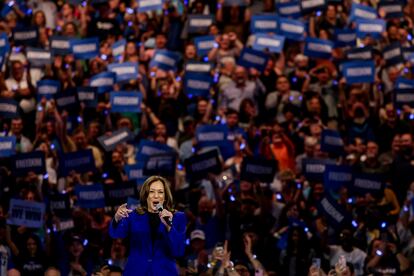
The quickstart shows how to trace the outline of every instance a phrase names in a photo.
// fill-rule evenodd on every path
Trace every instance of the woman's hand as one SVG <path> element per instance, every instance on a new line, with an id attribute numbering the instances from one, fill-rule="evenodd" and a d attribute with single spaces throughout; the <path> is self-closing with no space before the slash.
<path id="1" fill-rule="evenodd" d="M 168 217 L 170 221 L 172 221 L 173 215 L 172 213 L 165 209 L 164 208 L 162 212 L 159 212 L 159 216 L 162 223 L 164 224 L 168 231 L 170 231 L 171 227 L 172 226 L 169 226 L 165 220 L 168 219 L 165 217 Z"/>
<path id="2" fill-rule="evenodd" d="M 118 222 L 122 219 L 129 216 L 129 213 L 133 212 L 127 208 L 127 204 L 126 203 L 122 205 L 121 205 L 116 212 L 115 217 L 114 217 L 116 222 Z"/>

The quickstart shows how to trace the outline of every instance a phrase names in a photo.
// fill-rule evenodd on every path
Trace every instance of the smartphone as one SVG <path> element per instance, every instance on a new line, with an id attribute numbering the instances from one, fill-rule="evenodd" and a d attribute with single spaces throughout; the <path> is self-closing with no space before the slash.
<path id="1" fill-rule="evenodd" d="M 312 266 L 318 269 L 320 269 L 321 265 L 321 259 L 319 258 L 313 258 L 312 261 Z"/>

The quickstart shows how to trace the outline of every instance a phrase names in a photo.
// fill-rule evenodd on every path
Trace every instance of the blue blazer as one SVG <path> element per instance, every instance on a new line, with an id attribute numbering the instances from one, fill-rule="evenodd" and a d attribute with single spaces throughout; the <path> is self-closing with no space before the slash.
<path id="1" fill-rule="evenodd" d="M 147 213 L 141 215 L 134 211 L 129 214 L 129 217 L 123 219 L 114 227 L 113 223 L 110 224 L 109 234 L 113 238 L 130 238 L 130 253 L 123 275 L 149 275 L 153 276 L 174 275 L 178 275 L 176 265 L 175 258 L 184 255 L 185 243 L 186 219 L 184 213 L 180 212 L 176 212 L 173 217 L 171 230 L 168 232 L 164 224 L 160 223 L 158 230 L 158 236 L 154 244 L 152 244 L 149 221 L 149 217 Z"/>

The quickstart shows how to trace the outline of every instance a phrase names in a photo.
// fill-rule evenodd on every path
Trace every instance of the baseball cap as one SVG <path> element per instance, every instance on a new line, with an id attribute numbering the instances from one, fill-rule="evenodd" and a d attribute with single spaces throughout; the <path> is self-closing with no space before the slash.
<path id="1" fill-rule="evenodd" d="M 195 239 L 198 239 L 205 240 L 205 235 L 204 231 L 200 230 L 195 230 L 191 232 L 190 237 L 191 241 Z"/>

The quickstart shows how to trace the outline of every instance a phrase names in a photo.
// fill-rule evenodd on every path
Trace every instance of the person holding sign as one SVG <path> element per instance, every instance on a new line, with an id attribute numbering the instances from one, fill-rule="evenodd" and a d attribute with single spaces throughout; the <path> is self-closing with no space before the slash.
<path id="1" fill-rule="evenodd" d="M 164 178 L 159 176 L 150 176 L 144 183 L 141 189 L 140 196 L 141 207 L 134 210 L 129 209 L 126 203 L 119 207 L 110 226 L 110 234 L 112 238 L 124 238 L 129 237 L 131 241 L 130 255 L 124 271 L 124 275 L 137 275 L 138 270 L 140 275 L 178 275 L 174 259 L 183 255 L 185 247 L 185 238 L 186 220 L 184 214 L 180 212 L 175 212 L 172 208 L 173 200 L 168 181 Z"/>

